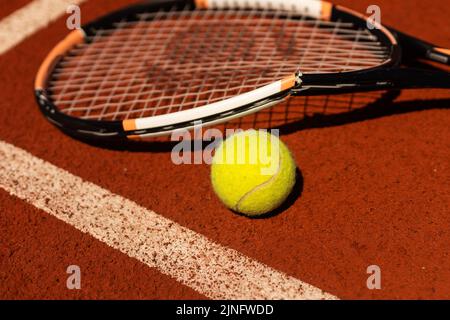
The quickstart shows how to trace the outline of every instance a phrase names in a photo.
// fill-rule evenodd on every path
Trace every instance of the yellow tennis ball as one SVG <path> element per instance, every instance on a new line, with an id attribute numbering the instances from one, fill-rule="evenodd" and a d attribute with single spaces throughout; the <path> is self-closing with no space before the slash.
<path id="1" fill-rule="evenodd" d="M 221 143 L 214 154 L 211 170 L 211 179 L 214 191 L 226 206 L 235 211 L 250 216 L 259 216 L 270 212 L 279 207 L 286 199 L 294 187 L 296 178 L 296 165 L 287 147 L 277 137 L 262 130 L 250 130 L 239 132 L 229 137 Z"/>

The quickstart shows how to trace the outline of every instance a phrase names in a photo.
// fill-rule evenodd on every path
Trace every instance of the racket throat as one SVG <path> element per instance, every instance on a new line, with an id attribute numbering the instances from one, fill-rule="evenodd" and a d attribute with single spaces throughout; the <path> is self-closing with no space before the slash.
<path id="1" fill-rule="evenodd" d="M 302 76 L 302 85 L 291 90 L 293 95 L 312 95 L 335 94 L 354 92 L 363 92 L 390 89 L 438 88 L 450 88 L 450 77 L 448 73 L 433 70 L 392 68 L 393 69 L 378 69 L 362 72 L 356 72 L 344 74 L 306 74 Z"/>

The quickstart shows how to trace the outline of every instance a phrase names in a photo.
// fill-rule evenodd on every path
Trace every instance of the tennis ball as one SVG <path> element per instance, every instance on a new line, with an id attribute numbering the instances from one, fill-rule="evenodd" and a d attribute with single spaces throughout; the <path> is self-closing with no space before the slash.
<path id="1" fill-rule="evenodd" d="M 277 137 L 262 130 L 249 130 L 239 132 L 222 141 L 216 150 L 212 161 L 211 172 L 211 179 L 214 191 L 224 204 L 230 209 L 248 216 L 259 216 L 270 212 L 279 207 L 286 199 L 291 192 L 295 184 L 296 174 L 296 165 L 287 147 Z"/>

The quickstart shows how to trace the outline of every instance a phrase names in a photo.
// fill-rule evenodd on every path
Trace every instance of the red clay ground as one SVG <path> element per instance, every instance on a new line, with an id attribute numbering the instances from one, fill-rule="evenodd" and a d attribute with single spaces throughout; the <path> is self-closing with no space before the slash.
<path id="1" fill-rule="evenodd" d="M 213 194 L 209 181 L 209 167 L 205 165 L 173 165 L 169 152 L 151 150 L 138 152 L 115 151 L 93 147 L 65 136 L 42 117 L 35 103 L 32 90 L 35 73 L 46 54 L 65 33 L 64 20 L 60 20 L 0 57 L 2 91 L 0 123 L 0 139 L 15 145 L 72 173 L 130 199 L 217 242 L 340 297 L 348 299 L 375 298 L 450 298 L 450 232 L 448 228 L 450 167 L 449 122 L 450 93 L 440 90 L 423 90 L 404 92 L 393 102 L 387 102 L 376 109 L 329 119 L 318 127 L 316 122 L 301 122 L 295 131 L 289 126 L 284 128 L 282 139 L 291 149 L 303 176 L 303 192 L 291 206 L 278 215 L 267 219 L 252 220 L 236 215 L 225 209 Z M 197 299 L 203 296 L 27 204 L 0 190 L 0 232 L 1 236 L 0 299 L 31 298 L 130 298 L 165 299 L 176 298 Z M 432 6 L 419 0 L 401 1 L 378 0 L 384 23 L 450 48 L 449 6 L 446 0 L 434 1 Z M 84 21 L 88 20 L 130 1 L 103 2 L 91 0 L 82 6 Z M 77 263 L 84 271 L 83 290 L 75 292 L 65 288 L 66 266 Z M 366 288 L 366 267 L 374 263 L 382 268 L 382 290 L 371 291 Z M 345 0 L 337 2 L 361 11 L 374 1 Z M 10 12 L 10 7 L 1 5 L 0 17 Z M 20 7 L 24 1 L 10 1 L 11 8 Z M 301 109 L 304 101 L 296 100 L 290 103 Z"/>
<path id="2" fill-rule="evenodd" d="M 15 0 L 13 1 L 2 1 L 2 3 L 0 3 L 0 19 L 2 19 L 17 10 L 21 8 L 25 5 L 31 1 L 27 0 Z"/>

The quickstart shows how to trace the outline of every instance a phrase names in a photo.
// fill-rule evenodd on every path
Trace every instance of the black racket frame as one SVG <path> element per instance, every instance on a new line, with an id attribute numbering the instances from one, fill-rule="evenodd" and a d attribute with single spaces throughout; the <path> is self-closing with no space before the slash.
<path id="1" fill-rule="evenodd" d="M 425 59 L 450 65 L 450 56 L 438 51 L 435 46 L 400 32 L 382 27 L 371 31 L 389 50 L 389 58 L 382 65 L 372 68 L 356 71 L 337 73 L 304 74 L 300 75 L 301 83 L 293 88 L 254 103 L 240 107 L 228 112 L 168 126 L 134 131 L 124 131 L 122 121 L 102 121 L 82 119 L 70 116 L 60 112 L 49 96 L 46 89 L 35 89 L 36 99 L 43 114 L 54 124 L 70 134 L 97 139 L 125 139 L 142 135 L 161 135 L 186 128 L 191 128 L 200 121 L 205 125 L 216 123 L 228 118 L 233 118 L 241 114 L 247 114 L 254 110 L 259 110 L 263 106 L 280 101 L 291 95 L 313 96 L 391 89 L 422 88 L 450 88 L 450 73 L 437 69 L 401 68 L 402 60 L 410 60 Z M 83 26 L 82 29 L 88 37 L 95 35 L 96 30 L 112 27 L 115 22 L 126 20 L 131 21 L 136 20 L 139 14 L 154 12 L 161 10 L 195 10 L 196 6 L 193 0 L 157 0 L 130 6 L 109 14 Z M 367 19 L 358 13 L 343 7 L 332 5 L 331 21 L 351 22 L 358 27 L 367 28 Z M 51 68 L 57 67 L 57 60 Z"/>

